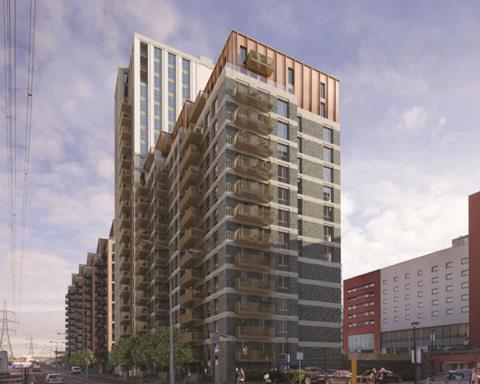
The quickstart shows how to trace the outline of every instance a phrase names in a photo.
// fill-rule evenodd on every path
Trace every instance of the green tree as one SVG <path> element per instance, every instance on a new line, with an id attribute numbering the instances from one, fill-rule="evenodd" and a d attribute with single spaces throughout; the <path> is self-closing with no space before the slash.
<path id="1" fill-rule="evenodd" d="M 127 375 L 130 370 L 136 366 L 135 353 L 135 345 L 137 342 L 135 335 L 127 338 L 122 339 L 114 344 L 112 348 L 112 363 L 116 366 L 120 366 L 127 371 Z"/>
<path id="2" fill-rule="evenodd" d="M 73 354 L 70 358 L 70 366 L 79 366 L 85 368 L 86 375 L 88 378 L 88 371 L 89 367 L 90 367 L 96 363 L 96 358 L 93 352 L 89 349 L 82 351 Z"/>

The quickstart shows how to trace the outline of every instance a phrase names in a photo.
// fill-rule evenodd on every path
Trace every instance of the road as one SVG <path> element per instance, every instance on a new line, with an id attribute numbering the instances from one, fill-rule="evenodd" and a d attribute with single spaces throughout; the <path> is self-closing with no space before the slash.
<path id="1" fill-rule="evenodd" d="M 62 375 L 64 379 L 65 384 L 84 384 L 88 383 L 101 384 L 115 384 L 126 383 L 126 380 L 121 378 L 117 378 L 106 375 L 89 375 L 88 379 L 83 375 L 73 375 L 60 371 L 62 372 L 57 372 Z M 45 384 L 45 378 L 48 373 L 54 373 L 54 371 L 50 371 L 48 372 L 44 372 L 33 375 L 31 375 L 31 382 L 35 384 Z"/>

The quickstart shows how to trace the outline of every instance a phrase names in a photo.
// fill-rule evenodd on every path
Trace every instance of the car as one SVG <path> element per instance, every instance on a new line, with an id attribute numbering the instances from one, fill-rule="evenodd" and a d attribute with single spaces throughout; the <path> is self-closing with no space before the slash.
<path id="1" fill-rule="evenodd" d="M 383 379 L 382 383 L 400 383 L 402 380 L 400 376 L 395 374 L 391 371 L 384 369 L 383 368 Z M 361 383 L 369 383 L 372 381 L 370 375 L 371 377 L 372 369 L 364 371 L 362 374 L 361 373 L 358 377 L 357 381 Z M 377 375 L 382 371 L 382 370 L 377 370 Z"/>
<path id="2" fill-rule="evenodd" d="M 81 368 L 77 366 L 72 366 L 71 369 L 71 373 L 74 374 L 81 374 Z"/>
<path id="3" fill-rule="evenodd" d="M 329 380 L 328 377 L 327 373 L 323 370 L 319 368 L 315 367 L 306 367 L 301 369 L 304 373 L 304 378 L 302 382 L 305 384 L 327 384 L 328 380 Z"/>
<path id="4" fill-rule="evenodd" d="M 350 371 L 344 370 L 336 370 L 333 374 L 329 375 L 328 379 L 327 384 L 350 384 L 351 382 L 352 376 Z"/>
<path id="5" fill-rule="evenodd" d="M 471 381 L 471 371 L 469 370 L 451 370 L 445 377 L 445 383 L 450 384 L 469 384 Z"/>
<path id="6" fill-rule="evenodd" d="M 65 383 L 63 378 L 60 374 L 54 373 L 52 373 L 47 375 L 45 380 L 45 384 L 63 384 Z"/>

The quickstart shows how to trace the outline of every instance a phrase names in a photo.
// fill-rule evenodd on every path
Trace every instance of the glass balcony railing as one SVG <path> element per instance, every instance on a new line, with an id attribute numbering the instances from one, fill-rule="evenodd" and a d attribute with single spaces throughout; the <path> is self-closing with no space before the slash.
<path id="1" fill-rule="evenodd" d="M 257 270 L 268 271 L 273 268 L 273 259 L 270 255 L 266 255 L 262 252 L 258 252 L 242 250 L 235 254 L 235 265 L 240 269 Z"/>
<path id="2" fill-rule="evenodd" d="M 235 182 L 235 194 L 240 197 L 257 201 L 261 203 L 270 203 L 273 199 L 273 194 L 270 185 L 251 181 L 242 179 Z"/>
<path id="3" fill-rule="evenodd" d="M 244 326 L 237 326 L 235 333 L 237 339 L 242 340 L 266 340 L 274 337 L 275 333 L 275 329 L 272 327 L 266 327 Z"/>
<path id="4" fill-rule="evenodd" d="M 235 136 L 234 140 L 234 144 L 237 149 L 260 156 L 266 158 L 270 157 L 273 153 L 273 143 L 270 139 L 255 135 L 249 132 L 243 131 L 239 131 Z"/>
<path id="5" fill-rule="evenodd" d="M 263 248 L 268 248 L 273 246 L 273 239 L 271 235 L 266 231 L 262 229 L 254 229 L 240 228 L 235 231 L 235 242 L 241 245 L 248 246 L 258 247 Z"/>
<path id="6" fill-rule="evenodd" d="M 267 78 L 271 76 L 275 69 L 275 64 L 274 59 L 270 58 L 265 55 L 258 52 L 254 50 L 250 50 L 247 55 L 245 64 L 248 69 L 261 75 L 267 77 Z"/>
<path id="7" fill-rule="evenodd" d="M 233 119 L 236 125 L 241 129 L 264 135 L 268 135 L 272 133 L 275 125 L 275 120 L 269 116 L 263 113 L 258 112 L 247 108 L 242 107 L 238 107 L 236 111 L 234 112 Z"/>
<path id="8" fill-rule="evenodd" d="M 275 97 L 270 94 L 250 86 L 243 84 L 238 83 L 236 87 L 234 93 L 234 97 L 237 101 L 241 102 L 265 112 L 271 111 L 274 105 Z"/>
<path id="9" fill-rule="evenodd" d="M 237 302 L 235 305 L 235 312 L 238 316 L 251 317 L 268 317 L 274 314 L 275 309 L 273 304 L 267 303 L 247 303 Z"/>
<path id="10" fill-rule="evenodd" d="M 237 155 L 234 165 L 234 169 L 238 172 L 242 174 L 255 177 L 265 181 L 271 179 L 273 175 L 272 168 L 272 163 L 267 161 L 254 158 L 242 155 Z"/>
<path id="11" fill-rule="evenodd" d="M 248 224 L 254 224 L 264 226 L 272 225 L 273 217 L 270 207 L 266 207 L 262 206 L 240 203 L 235 207 L 234 214 L 235 219 L 239 221 L 244 222 Z"/>

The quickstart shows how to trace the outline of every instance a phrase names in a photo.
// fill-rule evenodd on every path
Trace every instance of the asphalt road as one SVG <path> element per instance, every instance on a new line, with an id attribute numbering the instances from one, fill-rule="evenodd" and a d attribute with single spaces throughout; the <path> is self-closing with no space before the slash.
<path id="1" fill-rule="evenodd" d="M 65 384 L 83 384 L 87 383 L 102 384 L 112 384 L 127 383 L 124 379 L 107 376 L 99 375 L 91 375 L 87 378 L 83 375 L 72 375 L 63 371 L 58 372 L 64 379 Z M 45 379 L 48 373 L 55 373 L 55 371 L 44 372 L 45 371 L 40 373 L 36 374 L 30 376 L 31 383 L 36 384 L 45 384 Z"/>

